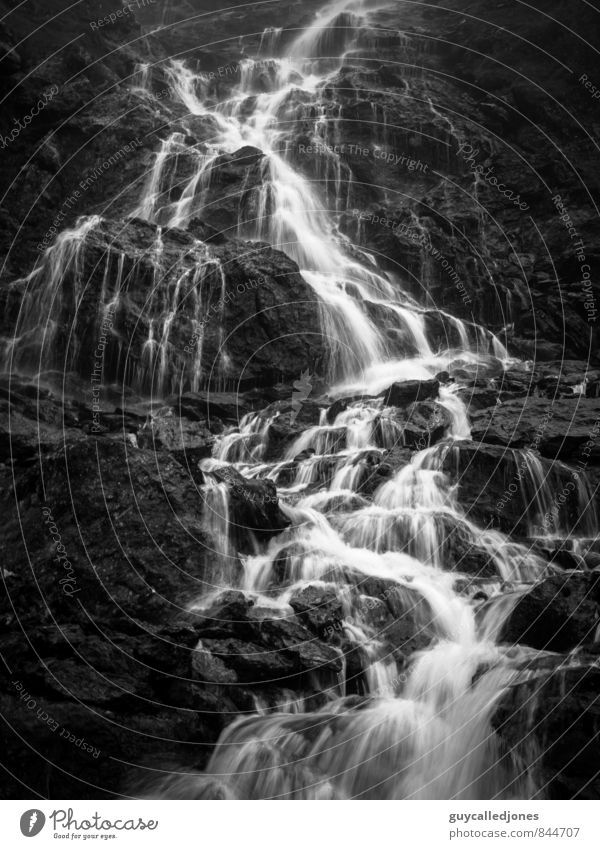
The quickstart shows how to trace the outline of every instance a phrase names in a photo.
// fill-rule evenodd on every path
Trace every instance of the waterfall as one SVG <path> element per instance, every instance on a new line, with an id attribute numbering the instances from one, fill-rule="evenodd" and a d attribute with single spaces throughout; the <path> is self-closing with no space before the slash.
<path id="1" fill-rule="evenodd" d="M 471 438 L 468 413 L 457 387 L 431 381 L 455 362 L 500 370 L 509 362 L 507 349 L 488 329 L 435 309 L 447 340 L 439 344 L 427 322 L 434 308 L 415 299 L 367 253 L 340 232 L 339 219 L 351 195 L 352 173 L 332 148 L 344 117 L 326 89 L 352 55 L 374 4 L 364 0 L 332 0 L 279 58 L 282 31 L 269 27 L 262 36 L 256 59 L 242 62 L 239 84 L 218 104 L 206 79 L 178 59 L 165 65 L 171 96 L 193 117 L 207 122 L 209 141 L 191 142 L 184 132 L 174 132 L 160 142 L 132 216 L 154 225 L 155 241 L 147 256 L 152 273 L 143 278 L 148 294 L 143 316 L 141 352 L 132 383 L 140 393 L 164 397 L 184 385 L 197 392 L 209 378 L 204 360 L 210 333 L 219 352 L 216 384 L 228 377 L 224 319 L 226 270 L 207 244 L 197 241 L 167 269 L 164 229 L 189 227 L 191 220 L 209 213 L 222 159 L 248 147 L 258 150 L 258 181 L 241 186 L 234 231 L 239 238 L 270 244 L 296 262 L 317 303 L 329 357 L 320 376 L 328 394 L 318 399 L 319 421 L 305 428 L 296 408 L 289 422 L 294 434 L 283 447 L 273 439 L 281 409 L 245 414 L 238 426 L 222 426 L 210 458 L 201 461 L 202 535 L 211 563 L 202 597 L 189 602 L 191 610 L 201 610 L 224 589 L 240 591 L 277 617 L 292 617 L 294 595 L 310 586 L 334 591 L 340 616 L 328 624 L 332 644 L 341 657 L 341 673 L 297 674 L 299 692 L 272 689 L 285 695 L 274 707 L 254 698 L 255 712 L 226 726 L 202 774 L 163 780 L 156 795 L 190 798 L 287 799 L 520 799 L 529 780 L 501 750 L 491 722 L 495 707 L 520 670 L 499 635 L 525 584 L 544 578 L 549 563 L 496 528 L 482 527 L 460 503 L 459 456 Z M 7 345 L 4 355 L 6 366 L 42 368 L 41 346 L 51 349 L 65 314 L 75 322 L 83 293 L 87 239 L 101 221 L 94 215 L 60 234 L 30 275 L 17 283 L 24 289 L 18 338 Z M 569 533 L 573 509 L 556 502 L 544 463 L 533 451 L 514 452 L 515 486 L 524 504 L 528 535 L 538 540 Z M 226 470 L 253 483 L 274 482 L 286 520 L 267 541 L 255 538 L 252 525 L 244 541 L 235 520 L 236 496 Z M 107 249 L 100 275 L 97 321 L 117 312 L 138 270 L 125 267 L 125 253 Z M 427 380 L 436 396 L 399 409 L 385 401 L 390 385 Z M 418 450 L 410 450 L 413 421 L 424 410 L 443 423 L 437 444 L 425 432 Z M 313 141 L 327 147 L 316 161 L 298 160 L 297 136 L 306 126 Z M 425 277 L 432 266 L 431 244 L 424 224 L 411 212 L 419 235 Z M 175 318 L 184 312 L 191 333 L 184 354 L 173 345 Z M 146 64 L 136 69 L 132 93 L 147 97 L 151 71 Z M 119 351 L 103 364 L 111 379 L 127 382 Z M 429 108 L 446 136 L 459 141 L 458 130 L 429 100 Z M 579 523 L 580 538 L 598 532 L 596 517 L 586 513 Z M 582 475 L 571 490 L 580 509 L 589 494 Z M 492 601 L 478 605 L 480 585 Z M 180 176 L 181 156 L 193 165 Z M 347 675 L 349 655 L 357 668 Z"/>
<path id="2" fill-rule="evenodd" d="M 30 370 L 35 374 L 57 365 L 54 355 L 54 342 L 64 316 L 68 316 L 73 326 L 77 321 L 77 314 L 87 281 L 83 277 L 86 240 L 87 236 L 100 224 L 101 218 L 95 215 L 78 218 L 74 228 L 62 231 L 51 246 L 44 253 L 40 262 L 28 276 L 12 284 L 23 289 L 18 325 L 19 335 L 8 342 L 3 353 L 2 364 L 4 370 L 18 372 Z"/>
<path id="3" fill-rule="evenodd" d="M 215 104 L 207 92 L 206 80 L 179 60 L 170 61 L 165 70 L 172 94 L 193 116 L 203 116 L 214 130 L 209 141 L 186 150 L 195 166 L 192 174 L 177 182 L 177 160 L 186 149 L 182 133 L 174 133 L 161 142 L 135 214 L 170 227 L 184 227 L 211 202 L 211 186 L 223 155 L 232 155 L 247 145 L 264 153 L 259 186 L 244 188 L 237 225 L 239 236 L 267 242 L 282 250 L 298 263 L 301 273 L 312 288 L 321 310 L 321 331 L 329 342 L 329 364 L 324 378 L 347 385 L 365 375 L 369 384 L 385 369 L 384 383 L 406 378 L 407 356 L 414 356 L 414 376 L 434 375 L 456 357 L 456 349 L 436 350 L 426 332 L 423 309 L 378 269 L 372 257 L 341 235 L 337 227 L 337 214 L 347 204 L 353 176 L 333 147 L 339 135 L 340 110 L 325 93 L 329 81 L 343 63 L 345 49 L 356 36 L 369 12 L 369 3 L 342 0 L 327 6 L 295 41 L 285 59 L 268 56 L 271 33 L 266 31 L 258 58 L 241 62 L 241 79 L 225 101 Z M 496 337 L 485 329 L 446 314 L 463 351 L 468 351 L 472 362 L 486 362 L 491 357 L 503 360 L 509 355 Z M 313 122 L 313 138 L 324 150 L 299 166 L 295 138 L 306 121 Z M 427 232 L 416 218 L 416 226 L 428 242 Z M 178 188 L 177 201 L 170 202 L 171 189 Z M 244 209 L 254 209 L 251 220 L 245 220 Z M 313 57 L 327 58 L 322 68 Z"/>
<path id="4" fill-rule="evenodd" d="M 189 777 L 187 794 L 246 799 L 399 799 L 514 799 L 531 792 L 531 776 L 502 754 L 490 723 L 496 703 L 518 674 L 498 637 L 525 584 L 545 577 L 547 561 L 498 530 L 478 526 L 458 503 L 458 484 L 448 471 L 471 434 L 466 408 L 455 387 L 442 386 L 435 402 L 450 423 L 440 444 L 416 452 L 395 474 L 377 485 L 369 502 L 360 490 L 378 468 L 387 452 L 404 445 L 406 424 L 376 396 L 396 381 L 427 380 L 459 357 L 474 364 L 509 361 L 503 343 L 483 327 L 437 310 L 456 343 L 441 351 L 427 334 L 426 309 L 379 269 L 371 257 L 339 234 L 336 217 L 345 204 L 341 161 L 329 149 L 337 135 L 341 111 L 329 108 L 323 89 L 348 54 L 366 19 L 369 4 L 351 0 L 330 2 L 289 48 L 285 59 L 273 58 L 280 34 L 266 30 L 256 60 L 243 63 L 241 82 L 226 102 L 215 107 L 217 135 L 204 155 L 230 153 L 247 144 L 264 153 L 261 185 L 254 190 L 255 220 L 238 219 L 238 233 L 273 244 L 294 259 L 321 304 L 322 330 L 329 342 L 329 398 L 364 396 L 333 416 L 322 410 L 320 422 L 302 430 L 279 458 L 267 460 L 273 416 L 250 414 L 216 441 L 213 464 L 232 464 L 247 477 L 274 480 L 291 526 L 254 552 L 241 554 L 242 572 L 232 584 L 262 602 L 285 610 L 294 593 L 309 586 L 333 587 L 341 602 L 342 618 L 329 626 L 332 636 L 361 662 L 350 693 L 342 671 L 341 687 L 325 687 L 323 707 L 307 710 L 310 686 L 291 708 L 287 698 L 275 709 L 235 721 L 224 730 L 203 775 Z M 543 515 L 553 514 L 553 500 L 540 459 L 527 450 L 514 458 L 532 535 Z M 401 662 L 371 613 L 379 604 L 393 611 L 396 625 L 406 620 L 425 641 Z M 192 74 L 181 63 L 172 63 L 173 94 L 196 116 L 210 113 Z M 231 540 L 226 487 L 212 484 L 207 490 L 206 522 L 212 536 Z M 469 594 L 458 590 L 465 553 L 476 557 L 492 602 L 479 610 Z M 291 155 L 298 117 L 312 126 L 313 140 L 326 146 L 325 156 L 312 168 Z M 204 160 L 185 188 L 172 222 L 184 226 L 192 208 L 201 213 L 198 185 L 206 185 Z M 429 107 L 448 140 L 459 140 L 458 130 L 429 100 Z M 413 212 L 424 256 L 431 258 L 430 238 Z M 181 778 L 161 785 L 164 796 L 181 794 Z M 388 330 L 401 328 L 403 344 L 397 345 Z M 157 179 L 151 179 L 146 194 L 156 194 Z M 580 502 L 586 493 L 581 482 L 576 494 Z"/>

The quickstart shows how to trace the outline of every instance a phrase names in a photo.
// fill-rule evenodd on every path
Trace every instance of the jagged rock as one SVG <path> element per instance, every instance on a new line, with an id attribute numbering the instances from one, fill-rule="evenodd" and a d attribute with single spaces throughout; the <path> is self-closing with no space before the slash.
<path id="1" fill-rule="evenodd" d="M 579 483 L 584 484 L 584 478 L 574 478 L 572 469 L 563 464 L 538 458 L 546 490 L 550 495 L 541 506 L 535 502 L 541 486 L 527 466 L 530 458 L 519 451 L 491 444 L 462 441 L 451 446 L 444 456 L 443 469 L 458 486 L 458 497 L 469 518 L 483 525 L 499 528 L 510 534 L 526 537 L 535 532 L 544 534 L 551 530 L 556 534 L 571 527 L 583 529 L 588 521 L 593 524 L 594 501 L 588 498 L 589 504 L 583 506 L 580 501 Z"/>
<path id="2" fill-rule="evenodd" d="M 234 670 L 235 675 L 239 680 L 248 682 L 267 681 L 277 681 L 282 678 L 288 677 L 299 671 L 292 658 L 285 656 L 278 651 L 256 644 L 232 638 L 222 639 L 215 639 L 209 638 L 202 641 L 204 648 L 217 658 L 221 660 L 225 667 Z"/>
<path id="3" fill-rule="evenodd" d="M 62 368 L 90 381 L 100 355 L 104 383 L 124 384 L 139 394 L 162 396 L 170 391 L 227 383 L 236 391 L 274 384 L 286 378 L 291 381 L 326 357 L 322 337 L 315 338 L 314 330 L 319 324 L 318 308 L 312 290 L 299 274 L 297 265 L 283 254 L 263 244 L 238 242 L 202 248 L 191 234 L 180 230 L 164 230 L 158 248 L 156 226 L 135 218 L 124 222 L 103 221 L 89 231 L 77 249 L 78 262 L 66 266 L 58 282 L 51 317 L 58 328 L 43 341 L 47 368 Z M 29 333 L 35 337 L 36 307 L 43 312 L 43 298 L 50 281 L 45 271 L 36 280 L 29 310 L 23 320 Z M 16 370 L 25 368 L 40 354 L 34 337 L 33 349 L 20 350 Z M 99 304 L 109 278 L 114 305 L 109 318 Z M 87 283 L 80 293 L 81 279 Z"/>
<path id="4" fill-rule="evenodd" d="M 505 748 L 513 753 L 520 763 L 531 767 L 536 786 L 543 789 L 551 799 L 597 799 L 600 792 L 600 782 L 598 778 L 598 761 L 600 757 L 600 704 L 597 697 L 600 687 L 600 671 L 583 658 L 580 666 L 568 665 L 549 673 L 535 675 L 507 689 L 503 694 L 493 716 L 493 724 Z M 532 760 L 532 750 L 536 753 Z"/>
<path id="5" fill-rule="evenodd" d="M 447 410 L 435 401 L 417 401 L 409 407 L 401 418 L 403 422 L 403 445 L 417 450 L 421 450 L 435 444 L 444 437 L 452 423 L 451 417 Z"/>
<path id="6" fill-rule="evenodd" d="M 166 404 L 174 408 L 181 417 L 194 421 L 205 422 L 211 426 L 213 420 L 219 421 L 224 420 L 238 423 L 242 417 L 240 409 L 239 396 L 232 393 L 200 392 L 187 392 L 177 396 L 172 396 L 166 400 Z"/>
<path id="7" fill-rule="evenodd" d="M 550 576 L 527 591 L 518 601 L 503 625 L 500 635 L 500 642 L 522 643 L 540 650 L 562 652 L 570 651 L 583 643 L 592 642 L 598 625 L 600 594 L 600 579 L 598 575 L 589 575 L 578 571 Z"/>
<path id="8" fill-rule="evenodd" d="M 244 538 L 247 531 L 262 535 L 278 533 L 290 525 L 290 521 L 282 512 L 279 506 L 276 485 L 270 480 L 266 479 L 248 480 L 232 466 L 214 468 L 211 473 L 215 479 L 226 483 L 231 494 L 231 519 L 239 533 L 240 543 Z"/>
<path id="9" fill-rule="evenodd" d="M 234 670 L 225 665 L 217 656 L 212 654 L 204 648 L 202 641 L 200 641 L 194 650 L 192 657 L 192 669 L 194 674 L 201 683 L 210 682 L 220 684 L 229 684 L 238 682 L 238 677 Z"/>
<path id="10" fill-rule="evenodd" d="M 190 468 L 196 466 L 199 460 L 210 457 L 215 438 L 207 426 L 207 422 L 195 421 L 178 417 L 172 407 L 165 407 L 149 417 L 137 434 L 137 442 L 140 448 L 162 451 L 167 451 L 184 465 Z"/>
<path id="11" fill-rule="evenodd" d="M 318 585 L 309 585 L 291 595 L 289 604 L 298 616 L 301 622 L 309 627 L 323 639 L 334 631 L 343 618 L 343 606 L 338 592 L 334 586 Z"/>
<path id="12" fill-rule="evenodd" d="M 4 566 L 11 573 L 5 585 L 16 611 L 12 612 L 7 597 L 2 603 L 2 614 L 8 624 L 17 614 L 24 623 L 44 621 L 53 615 L 57 622 L 79 622 L 85 613 L 108 625 L 126 628 L 129 621 L 164 622 L 172 608 L 196 593 L 206 574 L 204 554 L 197 540 L 203 540 L 201 505 L 194 482 L 186 470 L 169 455 L 132 448 L 123 439 L 89 438 L 68 442 L 64 447 L 42 457 L 40 465 L 18 472 L 14 488 L 19 502 L 17 514 L 12 483 L 3 478 L 0 491 L 5 519 L 3 529 L 5 553 Z M 21 553 L 21 533 L 26 537 L 33 575 Z M 52 524 L 59 530 L 56 543 L 49 529 Z M 75 602 L 78 597 L 86 600 L 84 608 Z M 63 545 L 66 553 L 56 551 L 57 544 Z M 62 587 L 71 587 L 72 597 Z M 93 551 L 92 562 L 85 551 Z"/>
<path id="13" fill-rule="evenodd" d="M 438 398 L 440 383 L 436 380 L 430 380 L 428 381 L 408 381 L 401 383 L 395 383 L 383 394 L 385 406 L 404 407 L 415 402 Z"/>
<path id="14" fill-rule="evenodd" d="M 471 413 L 473 438 L 484 442 L 512 447 L 524 447 L 535 446 L 543 456 L 573 462 L 579 459 L 585 463 L 598 464 L 600 460 L 600 443 L 597 438 L 600 431 L 600 400 L 577 397 L 549 400 L 528 397 L 521 400 L 508 400 L 489 408 Z"/>

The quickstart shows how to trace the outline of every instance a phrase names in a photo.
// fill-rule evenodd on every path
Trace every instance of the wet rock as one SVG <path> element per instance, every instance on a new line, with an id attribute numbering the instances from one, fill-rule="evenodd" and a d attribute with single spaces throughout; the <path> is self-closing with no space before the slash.
<path id="1" fill-rule="evenodd" d="M 79 622 L 85 613 L 122 628 L 131 620 L 163 623 L 174 605 L 185 603 L 202 582 L 205 571 L 202 522 L 197 488 L 187 471 L 167 454 L 135 449 L 120 439 L 90 438 L 72 442 L 42 458 L 43 490 L 38 466 L 18 472 L 16 479 L 17 505 L 10 487 L 3 481 L 0 491 L 5 518 L 4 529 L 5 567 L 11 574 L 6 585 L 17 615 L 25 622 L 54 616 L 57 621 Z M 25 533 L 36 580 L 21 556 L 21 532 Z M 10 619 L 10 607 L 7 600 L 2 605 Z M 84 607 L 77 603 L 78 598 L 85 599 Z"/>
<path id="2" fill-rule="evenodd" d="M 366 597 L 363 601 L 363 607 L 367 615 L 374 614 L 380 619 L 382 626 L 378 634 L 378 638 L 393 647 L 403 657 L 428 646 L 435 637 L 434 620 L 430 607 L 421 594 L 411 588 L 399 585 L 394 582 L 363 575 L 358 584 L 358 590 Z M 382 606 L 382 602 L 387 610 L 387 616 Z"/>
<path id="3" fill-rule="evenodd" d="M 58 328 L 44 341 L 46 368 L 66 369 L 90 381 L 101 342 L 103 354 L 103 382 L 127 385 L 138 393 L 162 396 L 173 390 L 211 388 L 242 390 L 275 384 L 283 378 L 292 381 L 325 359 L 324 340 L 319 331 L 318 305 L 310 288 L 299 274 L 297 265 L 283 254 L 263 244 L 234 243 L 203 248 L 192 235 L 182 230 L 164 230 L 158 252 L 156 225 L 131 218 L 125 222 L 103 221 L 89 231 L 79 250 L 79 269 L 87 284 L 74 312 L 80 280 L 72 265 L 64 271 L 54 302 L 52 317 Z M 115 303 L 107 331 L 99 304 L 106 278 L 111 279 Z M 42 273 L 31 297 L 42 310 L 42 298 L 49 281 Z M 17 368 L 24 368 L 36 351 L 22 350 Z M 155 327 L 162 327 L 160 340 L 154 336 Z M 201 283 L 202 301 L 197 298 L 197 288 Z M 35 324 L 26 328 L 35 337 Z M 32 314 L 24 323 L 39 320 Z M 157 283 L 156 264 L 162 269 Z M 223 339 L 228 339 L 224 356 Z"/>
<path id="4" fill-rule="evenodd" d="M 280 532 L 290 525 L 290 521 L 282 512 L 279 506 L 276 486 L 271 480 L 265 479 L 248 480 L 232 466 L 214 468 L 211 474 L 216 480 L 226 483 L 231 496 L 231 516 L 239 538 L 239 542 L 248 544 L 247 531 L 261 535 L 269 535 Z"/>
<path id="5" fill-rule="evenodd" d="M 140 448 L 167 451 L 183 465 L 189 468 L 195 467 L 200 460 L 211 456 L 214 440 L 214 436 L 207 427 L 206 422 L 194 421 L 178 417 L 173 409 L 168 407 L 162 409 L 148 418 L 147 422 L 141 427 L 137 434 L 137 442 Z"/>
<path id="6" fill-rule="evenodd" d="M 230 623 L 241 623 L 247 621 L 249 611 L 254 605 L 254 600 L 244 593 L 238 590 L 227 590 L 222 592 L 207 605 L 203 605 L 200 611 L 195 614 L 194 623 L 197 628 L 201 628 L 204 634 L 207 630 L 214 630 L 218 632 L 225 627 L 229 628 Z"/>
<path id="7" fill-rule="evenodd" d="M 204 648 L 202 641 L 200 641 L 194 650 L 192 657 L 192 669 L 195 676 L 201 683 L 208 682 L 222 684 L 229 684 L 236 683 L 238 679 L 237 674 L 217 657 Z"/>
<path id="8" fill-rule="evenodd" d="M 266 158 L 263 152 L 247 145 L 234 153 L 218 156 L 211 165 L 209 182 L 205 192 L 204 207 L 210 210 L 210 226 L 227 238 L 236 234 L 238 223 L 255 222 L 259 216 L 258 201 L 258 192 L 264 181 L 264 165 Z"/>
<path id="9" fill-rule="evenodd" d="M 578 397 L 549 400 L 528 397 L 522 400 L 508 400 L 489 408 L 471 413 L 473 438 L 484 442 L 512 447 L 535 447 L 543 456 L 572 462 L 578 460 L 596 464 L 600 462 L 600 404 L 598 400 Z"/>
<path id="10" fill-rule="evenodd" d="M 403 417 L 403 439 L 404 445 L 418 451 L 422 450 L 439 442 L 446 434 L 452 423 L 451 417 L 447 410 L 436 402 L 430 400 L 416 402 L 407 409 Z"/>
<path id="11" fill-rule="evenodd" d="M 220 422 L 222 421 L 238 425 L 244 415 L 250 408 L 245 402 L 244 396 L 239 393 L 222 393 L 214 391 L 196 392 L 189 391 L 177 396 L 172 396 L 166 400 L 166 405 L 174 408 L 177 413 L 183 418 L 204 423 L 204 421 L 212 432 L 221 432 Z"/>
<path id="12" fill-rule="evenodd" d="M 523 765 L 532 769 L 535 785 L 552 799 L 596 799 L 600 793 L 600 782 L 598 778 L 598 763 L 600 756 L 600 704 L 597 697 L 600 687 L 600 671 L 583 660 L 580 666 L 565 666 L 549 673 L 541 673 L 511 687 L 503 693 L 492 720 L 497 733 L 507 750 L 511 750 Z"/>
<path id="13" fill-rule="evenodd" d="M 569 651 L 584 643 L 593 641 L 598 624 L 600 596 L 600 584 L 599 577 L 580 572 L 571 572 L 550 576 L 527 591 L 519 600 L 506 620 L 500 634 L 500 642 L 522 643 L 539 650 L 562 652 Z"/>
<path id="14" fill-rule="evenodd" d="M 404 407 L 416 402 L 438 398 L 439 390 L 440 383 L 436 380 L 422 381 L 411 380 L 405 382 L 392 384 L 383 396 L 385 406 Z"/>
<path id="15" fill-rule="evenodd" d="M 245 641 L 233 638 L 219 639 L 208 638 L 202 640 L 202 646 L 213 655 L 221 659 L 225 666 L 234 670 L 242 681 L 270 681 L 280 684 L 282 678 L 294 677 L 307 671 L 316 672 L 326 670 L 334 672 L 341 670 L 341 659 L 339 651 L 316 641 L 311 633 L 298 624 L 281 620 L 264 620 L 255 631 L 255 642 Z"/>
<path id="16" fill-rule="evenodd" d="M 460 523 L 449 521 L 446 525 L 444 535 L 444 541 L 442 554 L 443 568 L 467 574 L 479 578 L 488 578 L 497 579 L 499 575 L 491 553 L 476 542 Z"/>
<path id="17" fill-rule="evenodd" d="M 462 441 L 449 447 L 443 457 L 442 468 L 458 486 L 458 498 L 468 517 L 483 526 L 497 528 L 518 537 L 545 534 L 549 531 L 566 533 L 569 528 L 585 528 L 589 522 L 593 525 L 594 500 L 586 496 L 587 506 L 580 503 L 580 485 L 586 487 L 585 479 L 574 477 L 573 470 L 564 464 L 543 459 L 534 454 L 532 459 L 522 451 L 491 444 Z M 541 490 L 537 478 L 539 472 L 547 489 Z M 529 464 L 537 459 L 540 468 L 531 470 Z M 545 495 L 545 500 L 538 501 L 538 496 Z"/>
<path id="18" fill-rule="evenodd" d="M 298 616 L 300 621 L 323 639 L 336 628 L 343 618 L 343 606 L 338 591 L 334 586 L 320 585 L 309 585 L 292 594 L 289 602 L 291 607 Z"/>

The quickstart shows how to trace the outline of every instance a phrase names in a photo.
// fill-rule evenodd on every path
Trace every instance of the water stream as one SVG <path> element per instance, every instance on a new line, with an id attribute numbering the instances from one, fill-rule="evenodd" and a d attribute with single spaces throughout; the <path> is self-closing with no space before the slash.
<path id="1" fill-rule="evenodd" d="M 429 311 L 378 266 L 372 256 L 340 232 L 339 223 L 351 192 L 351 173 L 331 147 L 339 133 L 339 109 L 328 100 L 327 85 L 353 58 L 353 51 L 379 3 L 339 0 L 329 4 L 279 57 L 280 30 L 265 31 L 256 59 L 244 60 L 240 80 L 223 102 L 215 101 L 204 78 L 179 60 L 168 63 L 167 77 L 173 99 L 212 128 L 210 140 L 190 146 L 180 131 L 163 140 L 133 214 L 163 227 L 186 228 L 192 219 L 203 216 L 220 158 L 250 146 L 261 153 L 261 181 L 240 196 L 237 235 L 270 243 L 295 259 L 318 304 L 330 355 L 323 378 L 330 399 L 363 395 L 329 418 L 325 403 L 319 421 L 304 430 L 282 456 L 266 460 L 273 416 L 252 413 L 220 437 L 211 460 L 204 461 L 205 531 L 213 543 L 218 579 L 209 596 L 189 600 L 194 610 L 208 606 L 220 589 L 241 588 L 275 616 L 291 616 L 290 599 L 307 585 L 333 589 L 342 603 L 342 617 L 331 624 L 331 646 L 353 646 L 363 659 L 359 681 L 314 679 L 301 698 L 286 698 L 226 727 L 204 773 L 165 781 L 156 794 L 212 798 L 419 798 L 529 798 L 532 778 L 510 754 L 500 751 L 490 721 L 496 701 L 515 676 L 517 652 L 497 643 L 502 623 L 525 584 L 544 576 L 548 563 L 499 531 L 478 527 L 460 504 L 457 483 L 449 472 L 449 460 L 471 436 L 466 406 L 452 387 L 442 387 L 437 402 L 448 423 L 443 440 L 417 451 L 367 499 L 359 492 L 378 458 L 404 444 L 403 427 L 379 394 L 395 382 L 430 380 L 457 360 L 500 371 L 511 362 L 503 343 L 487 329 L 439 311 L 447 329 L 445 347 L 434 342 L 426 319 Z M 214 472 L 231 464 L 247 478 L 268 478 L 274 482 L 291 527 L 247 554 L 236 550 L 229 489 Z M 197 271 L 178 269 L 168 303 L 159 304 L 149 326 L 142 370 L 158 372 L 158 393 L 168 391 L 168 345 L 172 319 L 185 292 L 193 297 L 196 332 L 195 373 L 202 368 L 202 274 L 219 272 L 206 245 L 198 244 Z M 44 302 L 25 303 L 21 343 L 34 334 L 41 313 L 51 318 L 66 266 L 78 268 L 86 237 L 98 219 L 86 219 L 58 238 L 35 273 L 45 278 Z M 529 508 L 531 536 L 539 532 L 539 516 L 552 509 L 553 495 L 537 456 L 523 454 L 522 495 Z M 404 652 L 396 651 L 373 611 L 383 603 L 428 639 Z M 446 568 L 457 539 L 489 565 L 483 583 Z M 327 147 L 313 162 L 298 162 L 295 138 L 312 121 L 312 143 Z M 177 176 L 176 159 L 184 151 L 195 165 L 171 200 Z M 133 82 L 138 96 L 150 97 L 148 68 L 144 66 Z M 116 306 L 120 282 L 102 296 Z M 492 602 L 483 609 L 475 596 L 483 588 Z M 5 356 L 14 365 L 20 361 L 12 346 Z M 160 228 L 154 267 L 160 267 Z M 590 518 L 586 533 L 598 530 Z"/>
<path id="2" fill-rule="evenodd" d="M 248 144 L 264 153 L 261 185 L 239 205 L 238 234 L 270 242 L 296 260 L 322 306 L 323 329 L 329 339 L 329 398 L 366 394 L 329 420 L 326 411 L 276 461 L 265 461 L 272 418 L 252 414 L 219 441 L 212 460 L 202 464 L 207 476 L 210 512 L 207 524 L 217 551 L 241 562 L 241 578 L 224 585 L 242 589 L 279 616 L 291 615 L 290 599 L 305 587 L 333 588 L 342 602 L 343 617 L 329 625 L 334 645 L 357 647 L 364 661 L 359 683 L 329 682 L 324 706 L 307 710 L 311 692 L 291 707 L 287 700 L 234 722 L 224 731 L 204 774 L 167 780 L 157 793 L 200 798 L 420 798 L 526 798 L 532 794 L 531 777 L 514 756 L 500 751 L 489 721 L 499 696 L 515 677 L 515 658 L 525 654 L 497 644 L 497 637 L 523 586 L 545 575 L 547 562 L 499 532 L 478 527 L 459 505 L 456 486 L 447 472 L 447 460 L 471 434 L 465 405 L 451 388 L 442 388 L 438 402 L 451 420 L 443 442 L 419 451 L 367 500 L 358 492 L 376 457 L 402 443 L 402 428 L 377 394 L 394 382 L 429 379 L 458 357 L 474 363 L 509 363 L 505 347 L 487 330 L 446 315 L 455 339 L 445 351 L 436 348 L 429 337 L 422 307 L 376 266 L 373 258 L 338 232 L 338 215 L 348 199 L 348 174 L 338 155 L 329 149 L 336 136 L 339 110 L 327 108 L 323 91 L 350 55 L 374 4 L 340 0 L 327 6 L 279 59 L 275 54 L 280 33 L 265 32 L 257 59 L 245 61 L 239 84 L 225 103 L 210 104 L 184 64 L 173 63 L 169 72 L 173 90 L 192 115 L 210 117 L 216 129 L 210 146 L 198 151 L 198 166 L 175 204 L 159 207 L 151 201 L 164 190 L 165 148 L 179 144 L 176 135 L 159 151 L 142 206 L 155 221 L 178 227 L 201 211 L 217 158 Z M 211 480 L 211 471 L 231 463 L 248 478 L 267 477 L 275 483 L 291 527 L 252 554 L 234 554 L 221 538 L 228 533 L 227 505 L 217 522 L 212 512 L 227 493 Z M 473 597 L 483 584 L 475 580 L 466 592 L 460 573 L 447 570 L 449 545 L 456 534 L 491 565 L 484 596 L 493 600 L 482 611 Z M 400 658 L 371 612 L 380 602 L 393 605 L 399 620 L 408 617 L 414 630 L 429 634 L 427 645 Z M 553 498 L 537 458 L 524 454 L 522 481 L 532 525 Z M 327 148 L 313 169 L 319 181 L 310 180 L 294 158 L 294 139 L 300 123 L 314 114 L 312 141 Z M 410 346 L 400 353 L 389 340 L 388 327 L 400 327 Z M 216 593 L 191 605 L 197 610 L 209 605 Z M 373 579 L 381 582 L 383 597 L 373 597 Z"/>

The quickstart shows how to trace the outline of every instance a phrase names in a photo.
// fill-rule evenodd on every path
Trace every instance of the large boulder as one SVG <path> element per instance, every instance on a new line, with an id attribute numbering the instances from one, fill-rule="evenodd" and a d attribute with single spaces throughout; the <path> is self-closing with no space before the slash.
<path id="1" fill-rule="evenodd" d="M 565 652 L 573 650 L 582 644 L 593 641 L 598 627 L 600 596 L 600 573 L 566 572 L 549 576 L 536 584 L 519 598 L 500 630 L 499 641 L 515 644 L 525 644 L 541 651 Z"/>
<path id="2" fill-rule="evenodd" d="M 212 470 L 210 474 L 216 481 L 226 484 L 230 499 L 230 520 L 237 538 L 237 543 L 245 549 L 252 550 L 252 540 L 248 533 L 266 536 L 279 533 L 290 525 L 290 521 L 283 513 L 280 508 L 275 484 L 270 479 L 247 479 L 232 466 L 221 466 Z"/>
<path id="3" fill-rule="evenodd" d="M 568 664 L 549 672 L 540 670 L 507 689 L 503 694 L 491 720 L 504 747 L 531 776 L 534 785 L 544 796 L 553 799 L 597 799 L 600 792 L 598 765 L 600 757 L 600 670 L 590 662 L 594 659 L 583 657 L 580 664 Z"/>
<path id="4" fill-rule="evenodd" d="M 173 391 L 207 388 L 234 391 L 271 385 L 287 378 L 290 382 L 325 359 L 324 339 L 319 330 L 319 303 L 313 291 L 298 273 L 298 266 L 281 253 L 263 244 L 237 242 L 207 246 L 190 233 L 178 230 L 160 232 L 155 225 L 136 219 L 116 223 L 88 218 L 80 230 L 66 234 L 46 258 L 34 284 L 18 332 L 26 335 L 14 353 L 14 368 L 18 371 L 34 369 L 41 354 L 49 368 L 71 371 L 94 383 L 125 385 L 140 394 L 163 397 Z M 38 322 L 55 321 L 57 330 L 38 334 Z M 60 276 L 53 276 L 53 263 L 60 263 Z"/>
<path id="5" fill-rule="evenodd" d="M 600 443 L 597 438 L 600 431 L 600 399 L 573 396 L 569 398 L 546 399 L 537 397 L 508 400 L 471 413 L 473 438 L 478 441 L 518 448 L 534 446 L 545 457 L 573 463 L 578 460 L 587 465 L 600 463 Z"/>

